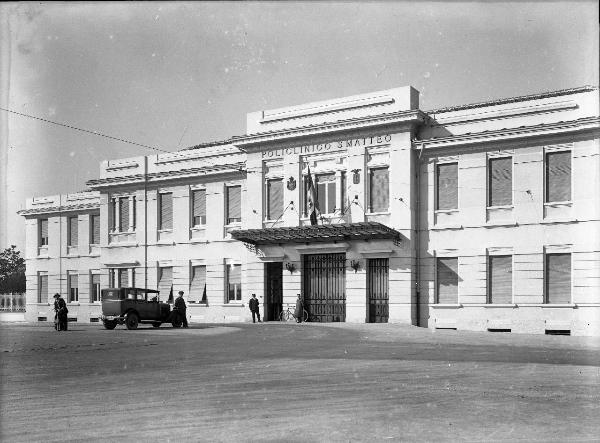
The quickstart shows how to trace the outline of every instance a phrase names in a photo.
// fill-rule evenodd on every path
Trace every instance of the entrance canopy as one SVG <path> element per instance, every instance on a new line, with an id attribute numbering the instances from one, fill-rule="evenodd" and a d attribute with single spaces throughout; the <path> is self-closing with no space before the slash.
<path id="1" fill-rule="evenodd" d="M 364 223 L 335 224 L 308 226 L 253 229 L 231 231 L 231 236 L 237 240 L 254 245 L 263 244 L 302 243 L 327 242 L 378 239 L 390 239 L 397 243 L 400 241 L 400 233 L 392 228 L 377 222 L 362 222 Z"/>

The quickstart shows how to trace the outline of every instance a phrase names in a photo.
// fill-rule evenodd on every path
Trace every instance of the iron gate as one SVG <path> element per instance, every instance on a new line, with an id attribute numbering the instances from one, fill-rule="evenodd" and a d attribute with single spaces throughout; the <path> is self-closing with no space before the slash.
<path id="1" fill-rule="evenodd" d="M 368 259 L 367 285 L 369 308 L 369 323 L 387 323 L 389 315 L 389 258 Z"/>
<path id="2" fill-rule="evenodd" d="M 344 322 L 346 310 L 345 283 L 345 253 L 327 254 L 304 255 L 304 302 L 310 321 L 325 322 Z"/>

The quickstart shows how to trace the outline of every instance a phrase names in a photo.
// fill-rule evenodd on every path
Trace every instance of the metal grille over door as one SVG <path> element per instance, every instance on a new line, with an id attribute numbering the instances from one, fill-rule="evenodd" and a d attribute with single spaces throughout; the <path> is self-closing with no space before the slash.
<path id="1" fill-rule="evenodd" d="M 304 298 L 305 308 L 308 312 L 310 321 L 325 322 L 344 322 L 346 310 L 345 301 L 345 253 L 338 254 L 304 255 Z"/>
<path id="2" fill-rule="evenodd" d="M 389 315 L 389 259 L 387 258 L 368 259 L 367 287 L 369 306 L 369 323 L 387 323 Z"/>

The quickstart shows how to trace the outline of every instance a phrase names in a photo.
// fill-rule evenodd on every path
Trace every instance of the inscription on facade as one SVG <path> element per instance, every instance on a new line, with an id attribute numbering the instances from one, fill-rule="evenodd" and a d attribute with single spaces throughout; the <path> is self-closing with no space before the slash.
<path id="1" fill-rule="evenodd" d="M 350 148 L 354 147 L 375 145 L 387 143 L 391 142 L 391 137 L 390 133 L 385 135 L 373 136 L 368 137 L 351 139 L 328 143 L 308 145 L 264 151 L 262 151 L 262 158 L 268 158 L 281 157 L 289 155 L 298 155 L 325 152 L 337 149 Z"/>

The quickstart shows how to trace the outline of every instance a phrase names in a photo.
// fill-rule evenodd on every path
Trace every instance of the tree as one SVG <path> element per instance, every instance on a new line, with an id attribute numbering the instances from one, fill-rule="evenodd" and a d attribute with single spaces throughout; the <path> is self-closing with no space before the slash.
<path id="1" fill-rule="evenodd" d="M 10 248 L 6 248 L 4 251 L 0 252 L 0 293 L 24 293 L 26 289 L 25 264 L 25 259 L 20 255 L 20 251 L 16 249 L 16 245 L 12 245 Z"/>

